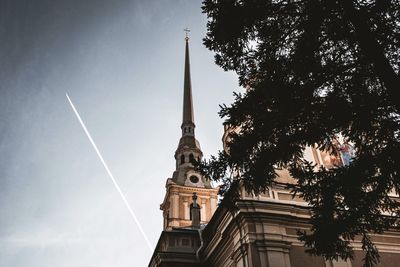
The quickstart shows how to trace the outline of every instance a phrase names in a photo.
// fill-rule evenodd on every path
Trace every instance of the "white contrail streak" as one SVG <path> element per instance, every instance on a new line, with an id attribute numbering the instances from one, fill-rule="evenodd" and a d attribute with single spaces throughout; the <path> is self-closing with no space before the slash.
<path id="1" fill-rule="evenodd" d="M 144 238 L 150 251 L 153 252 L 153 248 L 150 242 L 139 221 L 126 198 L 115 179 L 107 164 L 106 163 L 101 154 L 90 134 L 74 105 L 67 93 L 66 92 L 66 96 L 74 112 L 82 127 L 88 138 L 99 158 L 109 176 L 118 192 L 120 195 L 128 210 Z"/>

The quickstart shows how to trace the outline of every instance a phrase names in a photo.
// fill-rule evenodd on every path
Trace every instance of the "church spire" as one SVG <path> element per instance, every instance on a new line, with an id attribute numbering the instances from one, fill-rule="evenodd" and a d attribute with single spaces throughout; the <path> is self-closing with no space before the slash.
<path id="1" fill-rule="evenodd" d="M 194 122 L 194 118 L 193 103 L 192 96 L 191 79 L 190 70 L 189 47 L 189 39 L 187 35 L 189 30 L 185 28 L 186 36 L 185 40 L 186 44 L 185 55 L 185 60 L 184 81 L 184 85 L 183 108 L 183 116 L 181 128 L 182 128 L 182 136 L 189 135 L 194 137 L 194 130 L 195 126 Z"/>
<path id="2" fill-rule="evenodd" d="M 190 71 L 189 50 L 189 39 L 187 35 L 188 29 L 185 29 L 186 33 L 185 44 L 184 88 L 183 97 L 183 112 L 181 130 L 182 128 L 182 135 L 179 141 L 178 147 L 175 152 L 176 166 L 176 170 L 173 175 L 172 180 L 179 185 L 189 185 L 204 186 L 207 188 L 211 188 L 210 182 L 200 177 L 202 176 L 190 175 L 190 173 L 196 173 L 192 162 L 201 160 L 203 155 L 198 141 L 195 137 L 195 127 L 193 111 L 193 105 L 191 81 Z M 188 178 L 192 177 L 192 182 L 187 182 Z M 197 182 L 193 182 L 197 180 Z"/>
<path id="3" fill-rule="evenodd" d="M 160 207 L 163 211 L 164 221 L 164 230 L 170 230 L 174 231 L 174 227 L 187 227 L 190 229 L 195 229 L 199 228 L 201 224 L 207 223 L 216 209 L 218 200 L 217 194 L 219 189 L 212 186 L 210 181 L 197 170 L 194 163 L 202 160 L 203 155 L 198 140 L 196 140 L 194 132 L 195 124 L 194 125 L 192 90 L 191 84 L 189 54 L 189 39 L 187 35 L 188 29 L 185 29 L 186 33 L 185 44 L 184 81 L 182 125 L 181 124 L 182 134 L 179 143 L 174 155 L 176 162 L 176 168 L 171 177 L 167 179 L 166 188 L 166 194 L 163 202 Z M 196 194 L 191 200 L 190 196 L 195 192 Z"/>

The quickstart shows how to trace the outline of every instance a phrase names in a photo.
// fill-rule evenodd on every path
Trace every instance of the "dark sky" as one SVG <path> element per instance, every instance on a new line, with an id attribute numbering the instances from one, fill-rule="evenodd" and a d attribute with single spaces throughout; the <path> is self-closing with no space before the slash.
<path id="1" fill-rule="evenodd" d="M 205 32 L 206 16 L 201 14 L 201 1 L 186 1 L 70 0 L 56 0 L 12 1 L 0 0 L 0 231 L 0 266 L 80 267 L 97 266 L 146 266 L 151 255 L 141 235 L 112 184 L 67 102 L 65 92 L 70 95 L 103 155 L 140 220 L 151 242 L 155 245 L 162 229 L 162 216 L 159 206 L 164 196 L 166 179 L 172 175 L 175 165 L 173 156 L 180 136 L 183 84 L 184 40 L 183 28 L 190 27 L 190 47 L 196 128 L 196 133 L 205 155 L 215 154 L 221 147 L 222 126 L 217 114 L 219 104 L 232 102 L 232 91 L 237 89 L 236 76 L 232 73 L 225 73 L 213 63 L 213 54 L 201 44 Z"/>

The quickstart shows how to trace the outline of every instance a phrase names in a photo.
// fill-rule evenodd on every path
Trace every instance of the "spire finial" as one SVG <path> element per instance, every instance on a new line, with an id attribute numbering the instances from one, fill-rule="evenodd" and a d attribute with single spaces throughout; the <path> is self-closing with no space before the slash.
<path id="1" fill-rule="evenodd" d="M 184 30 L 185 32 L 185 36 L 186 34 L 185 40 L 188 41 L 189 39 L 188 34 L 190 31 L 190 30 L 187 26 Z"/>

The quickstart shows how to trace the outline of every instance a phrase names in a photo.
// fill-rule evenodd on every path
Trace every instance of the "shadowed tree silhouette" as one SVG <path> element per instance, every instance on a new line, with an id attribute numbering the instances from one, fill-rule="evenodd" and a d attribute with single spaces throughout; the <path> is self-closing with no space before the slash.
<path id="1" fill-rule="evenodd" d="M 203 41 L 206 47 L 215 52 L 215 62 L 225 70 L 234 70 L 238 75 L 240 85 L 248 88 L 245 94 L 237 94 L 234 103 L 229 106 L 223 105 L 219 114 L 230 127 L 240 127 L 240 131 L 232 133 L 228 144 L 229 154 L 223 151 L 209 161 L 199 164 L 202 171 L 211 178 L 223 182 L 221 193 L 225 198 L 226 204 L 232 204 L 238 196 L 237 189 L 239 184 L 257 194 L 265 191 L 276 178 L 276 168 L 286 167 L 297 180 L 297 185 L 292 186 L 293 191 L 309 202 L 312 213 L 310 233 L 299 233 L 310 253 L 323 256 L 327 259 L 350 258 L 354 255 L 350 242 L 357 236 L 361 236 L 365 257 L 364 266 L 372 266 L 379 261 L 379 253 L 370 238 L 369 233 L 380 233 L 392 227 L 397 227 L 397 219 L 400 212 L 399 203 L 388 195 L 393 190 L 398 194 L 400 190 L 400 158 L 399 121 L 400 99 L 397 95 L 400 88 L 399 68 L 400 56 L 400 1 L 310 0 L 287 1 L 279 0 L 204 0 L 203 10 L 208 16 L 207 34 Z M 321 168 L 316 170 L 314 165 L 303 158 L 303 152 L 306 146 L 315 146 L 321 150 L 337 151 L 332 141 L 339 134 L 353 146 L 355 150 L 352 160 L 343 165 L 329 169 Z"/>

